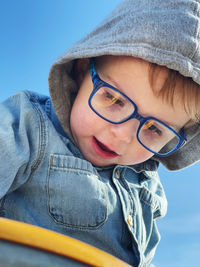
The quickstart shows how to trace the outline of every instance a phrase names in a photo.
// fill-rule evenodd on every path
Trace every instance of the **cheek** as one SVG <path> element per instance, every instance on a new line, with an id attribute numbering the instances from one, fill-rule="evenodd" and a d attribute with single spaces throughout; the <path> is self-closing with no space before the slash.
<path id="1" fill-rule="evenodd" d="M 76 132 L 75 133 L 80 131 L 80 129 L 84 130 L 84 128 L 86 128 L 88 123 L 87 108 L 85 107 L 79 106 L 78 108 L 74 105 L 72 108 L 70 119 L 70 124 L 72 132 Z"/>
<path id="2" fill-rule="evenodd" d="M 141 163 L 151 158 L 154 154 L 145 149 L 143 149 L 139 152 L 141 153 L 138 153 L 138 163 Z"/>
<path id="3" fill-rule="evenodd" d="M 126 165 L 132 165 L 141 163 L 151 158 L 154 154 L 145 149 L 144 147 L 137 143 L 134 144 L 134 145 L 130 147 L 129 151 L 127 152 L 125 157 L 124 158 L 124 163 L 126 163 Z"/>
<path id="4" fill-rule="evenodd" d="M 70 124 L 73 135 L 77 136 L 75 137 L 83 136 L 94 135 L 94 132 L 98 130 L 97 127 L 99 127 L 99 124 L 97 122 L 98 119 L 95 113 L 92 111 L 87 103 L 83 104 L 79 102 L 75 102 L 72 108 L 70 119 Z M 95 124 L 95 128 L 94 126 Z"/>

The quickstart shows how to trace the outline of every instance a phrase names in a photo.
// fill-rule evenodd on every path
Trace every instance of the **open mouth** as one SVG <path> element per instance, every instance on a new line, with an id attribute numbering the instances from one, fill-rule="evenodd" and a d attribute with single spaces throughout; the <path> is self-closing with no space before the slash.
<path id="1" fill-rule="evenodd" d="M 111 150 L 105 145 L 99 141 L 99 140 L 94 137 L 93 138 L 93 146 L 97 154 L 104 158 L 113 158 L 118 156 L 119 155 L 115 152 Z"/>

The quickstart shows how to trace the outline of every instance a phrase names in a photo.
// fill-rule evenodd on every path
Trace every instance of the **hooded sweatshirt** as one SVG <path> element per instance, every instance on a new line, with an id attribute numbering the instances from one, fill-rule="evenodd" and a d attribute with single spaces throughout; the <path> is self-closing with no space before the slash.
<path id="1" fill-rule="evenodd" d="M 66 132 L 70 135 L 69 120 L 71 106 L 73 101 L 71 96 L 76 95 L 78 88 L 72 76 L 72 70 L 75 59 L 96 57 L 103 55 L 125 55 L 142 58 L 147 61 L 161 65 L 177 71 L 184 76 L 192 78 L 196 83 L 200 84 L 200 2 L 197 0 L 170 0 L 166 1 L 158 0 L 151 1 L 147 0 L 123 0 L 101 24 L 84 38 L 76 43 L 65 52 L 62 56 L 57 59 L 56 63 L 52 66 L 49 77 L 49 88 L 51 97 L 56 113 Z M 178 170 L 186 167 L 200 160 L 200 124 L 197 123 L 186 130 L 187 141 L 185 145 L 168 157 L 153 157 L 170 170 Z"/>

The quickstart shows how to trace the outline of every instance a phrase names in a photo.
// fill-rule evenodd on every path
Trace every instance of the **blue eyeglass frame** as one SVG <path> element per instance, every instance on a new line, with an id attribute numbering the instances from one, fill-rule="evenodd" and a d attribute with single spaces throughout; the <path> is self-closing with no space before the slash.
<path id="1" fill-rule="evenodd" d="M 136 134 L 138 142 L 149 151 L 156 155 L 163 157 L 164 157 L 168 156 L 174 152 L 184 144 L 187 140 L 185 134 L 184 128 L 181 129 L 180 134 L 178 133 L 172 128 L 160 120 L 150 116 L 146 117 L 144 117 L 138 113 L 138 109 L 136 104 L 127 96 L 116 88 L 101 79 L 98 74 L 95 68 L 94 60 L 91 57 L 89 65 L 89 70 L 90 74 L 93 84 L 94 87 L 92 92 L 89 98 L 88 103 L 91 109 L 100 117 L 106 121 L 113 124 L 120 124 L 134 118 L 138 120 L 140 124 L 137 130 L 137 134 Z M 101 87 L 107 87 L 117 92 L 127 99 L 127 100 L 131 102 L 134 107 L 134 112 L 129 116 L 125 119 L 118 122 L 115 122 L 108 119 L 104 117 L 96 111 L 93 107 L 91 103 L 92 98 Z M 170 151 L 166 153 L 162 154 L 154 151 L 150 149 L 140 141 L 139 134 L 141 129 L 145 123 L 150 120 L 154 120 L 160 123 L 166 127 L 174 133 L 177 137 L 179 141 L 177 145 Z"/>

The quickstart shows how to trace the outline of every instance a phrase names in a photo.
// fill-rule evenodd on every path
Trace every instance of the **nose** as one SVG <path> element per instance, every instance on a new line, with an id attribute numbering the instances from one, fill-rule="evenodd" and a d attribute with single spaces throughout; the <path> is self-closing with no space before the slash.
<path id="1" fill-rule="evenodd" d="M 110 129 L 115 138 L 116 138 L 120 141 L 126 142 L 129 145 L 136 136 L 138 127 L 139 127 L 139 121 L 136 119 L 132 119 L 120 124 L 111 124 Z"/>

